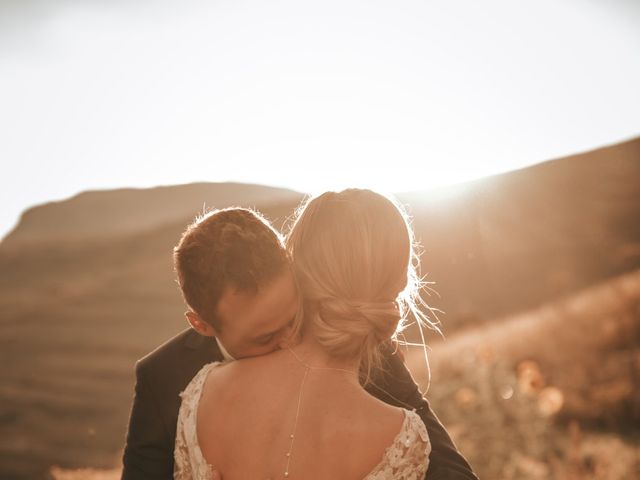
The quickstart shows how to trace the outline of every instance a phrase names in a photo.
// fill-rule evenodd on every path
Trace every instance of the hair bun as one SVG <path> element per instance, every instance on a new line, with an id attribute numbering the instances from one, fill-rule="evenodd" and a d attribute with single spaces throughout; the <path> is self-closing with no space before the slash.
<path id="1" fill-rule="evenodd" d="M 367 343 L 377 344 L 389 339 L 395 331 L 400 320 L 400 314 L 396 301 L 374 302 L 358 301 L 341 299 L 336 297 L 331 297 L 317 301 L 316 332 L 319 342 L 336 354 L 350 355 L 359 351 Z"/>

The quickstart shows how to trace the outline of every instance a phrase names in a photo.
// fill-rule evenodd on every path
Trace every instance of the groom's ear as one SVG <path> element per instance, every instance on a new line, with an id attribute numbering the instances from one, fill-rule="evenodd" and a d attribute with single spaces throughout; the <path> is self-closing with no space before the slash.
<path id="1" fill-rule="evenodd" d="M 214 328 L 207 322 L 202 319 L 196 312 L 192 311 L 186 311 L 185 314 L 186 319 L 193 329 L 197 331 L 201 335 L 208 337 L 213 337 L 217 336 Z"/>

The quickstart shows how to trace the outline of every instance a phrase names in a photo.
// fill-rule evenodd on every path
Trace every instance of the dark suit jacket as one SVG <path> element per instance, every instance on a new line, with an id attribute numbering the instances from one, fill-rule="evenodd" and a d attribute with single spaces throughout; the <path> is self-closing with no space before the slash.
<path id="1" fill-rule="evenodd" d="M 173 454 L 180 401 L 179 393 L 183 391 L 194 376 L 205 364 L 223 359 L 216 342 L 201 336 L 191 328 L 173 338 L 137 362 L 136 367 L 136 386 L 123 459 L 123 480 L 153 479 L 168 480 L 173 478 Z M 375 385 L 367 388 L 370 393 L 391 405 L 416 408 L 426 426 L 432 446 L 427 480 L 478 480 L 468 463 L 458 451 L 443 426 L 431 410 L 427 401 L 421 394 L 399 355 L 390 351 L 385 354 L 384 368 L 373 375 Z"/>

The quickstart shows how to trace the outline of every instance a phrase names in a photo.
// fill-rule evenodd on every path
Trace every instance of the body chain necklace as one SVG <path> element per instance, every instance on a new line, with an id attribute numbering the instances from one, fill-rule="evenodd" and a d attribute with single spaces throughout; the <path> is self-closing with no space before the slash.
<path id="1" fill-rule="evenodd" d="M 292 455 L 296 429 L 300 413 L 303 394 L 303 388 L 310 370 L 333 370 L 358 375 L 356 371 L 332 367 L 319 367 L 310 365 L 303 360 L 288 346 L 289 351 L 294 357 L 305 369 L 305 371 L 302 379 L 298 396 L 296 411 L 292 432 L 289 437 L 290 438 L 289 449 L 286 455 L 286 465 L 284 473 L 285 478 L 289 478 L 289 472 Z M 400 400 L 377 385 L 373 384 L 374 386 L 394 400 L 415 412 L 416 408 L 409 404 Z"/>
<path id="2" fill-rule="evenodd" d="M 357 378 L 357 372 L 351 370 L 332 367 L 319 367 L 310 365 L 303 360 L 289 347 L 288 350 L 294 357 L 305 369 L 305 371 L 302 379 L 298 396 L 296 411 L 292 432 L 289 437 L 290 439 L 289 449 L 286 455 L 286 465 L 284 473 L 285 478 L 289 478 L 289 471 L 291 460 L 297 425 L 300 413 L 303 394 L 303 388 L 309 372 L 312 370 L 330 370 L 339 371 L 351 374 L 355 374 Z"/>

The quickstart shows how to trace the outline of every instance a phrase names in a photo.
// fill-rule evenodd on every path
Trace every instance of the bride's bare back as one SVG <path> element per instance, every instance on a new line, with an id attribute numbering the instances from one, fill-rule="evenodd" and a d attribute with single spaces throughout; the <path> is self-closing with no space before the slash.
<path id="1" fill-rule="evenodd" d="M 301 383 L 306 369 L 287 351 L 280 351 L 268 356 L 234 362 L 211 370 L 204 385 L 197 412 L 197 439 L 205 460 L 223 474 L 223 480 L 283 478 L 287 465 L 287 454 L 290 450 Z M 403 410 L 388 405 L 372 397 L 358 384 L 355 374 L 339 370 L 319 370 L 311 368 L 308 372 L 302 393 L 301 407 L 291 450 L 291 462 L 288 469 L 290 478 L 320 479 L 333 478 L 361 480 L 379 464 L 387 447 L 391 445 L 401 429 L 405 416 Z"/>

